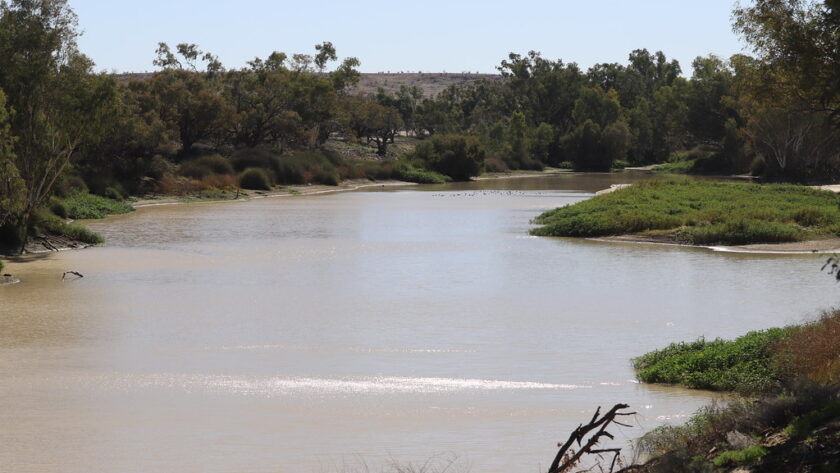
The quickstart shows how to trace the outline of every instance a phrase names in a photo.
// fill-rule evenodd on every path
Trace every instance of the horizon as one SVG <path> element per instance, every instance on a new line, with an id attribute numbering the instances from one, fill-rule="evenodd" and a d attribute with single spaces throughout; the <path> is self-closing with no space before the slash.
<path id="1" fill-rule="evenodd" d="M 70 0 L 83 34 L 78 41 L 80 49 L 96 63 L 96 70 L 115 73 L 140 73 L 158 70 L 152 64 L 158 43 L 195 43 L 203 50 L 217 55 L 227 69 L 239 68 L 255 57 L 265 57 L 274 51 L 312 54 L 315 44 L 331 40 L 341 58 L 352 56 L 360 58 L 362 73 L 465 73 L 498 74 L 497 65 L 511 53 L 524 54 L 532 50 L 541 52 L 544 58 L 578 64 L 584 71 L 597 63 L 626 63 L 631 50 L 663 51 L 669 59 L 678 59 L 684 76 L 690 76 L 693 58 L 713 54 L 725 59 L 746 49 L 731 29 L 730 18 L 735 1 L 716 0 L 702 4 L 677 5 L 661 0 L 655 0 L 635 5 L 613 0 L 598 4 L 563 2 L 546 6 L 530 0 L 511 5 L 498 1 L 485 2 L 476 10 L 478 2 L 468 1 L 453 5 L 434 0 L 418 10 L 410 5 L 391 5 L 380 1 L 368 2 L 364 28 L 347 18 L 358 18 L 360 9 L 338 2 L 326 2 L 328 9 L 314 5 L 295 5 L 293 10 L 283 2 L 271 3 L 261 0 L 244 0 L 238 3 L 237 11 L 257 11 L 261 15 L 230 15 L 223 1 L 198 2 L 193 0 L 170 2 L 151 0 L 142 4 L 108 3 L 104 5 L 94 0 Z M 418 25 L 418 34 L 405 34 L 406 17 Z M 114 20 L 120 18 L 131 18 L 130 22 Z M 530 15 L 514 15 L 524 10 Z"/>

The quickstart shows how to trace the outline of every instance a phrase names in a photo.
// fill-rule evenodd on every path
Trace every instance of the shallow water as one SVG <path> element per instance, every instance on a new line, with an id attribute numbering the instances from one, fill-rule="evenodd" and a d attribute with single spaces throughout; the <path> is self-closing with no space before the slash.
<path id="1" fill-rule="evenodd" d="M 635 384 L 629 358 L 674 341 L 739 335 L 747 331 L 799 321 L 836 302 L 840 293 L 832 278 L 818 273 L 822 257 L 724 254 L 695 249 L 528 237 L 529 221 L 543 210 L 589 198 L 592 192 L 629 179 L 627 175 L 568 175 L 554 177 L 503 179 L 464 184 L 146 208 L 89 225 L 109 239 L 105 247 L 53 254 L 8 266 L 24 283 L 0 288 L 0 471 L 24 472 L 321 472 L 378 471 L 391 461 L 420 463 L 429 458 L 458 458 L 456 470 L 499 472 L 545 470 L 561 440 L 598 407 L 625 401 L 638 411 L 637 428 L 615 432 L 622 446 L 645 430 L 667 422 L 679 422 L 713 397 L 709 393 Z M 61 282 L 65 270 L 83 272 L 84 279 Z"/>

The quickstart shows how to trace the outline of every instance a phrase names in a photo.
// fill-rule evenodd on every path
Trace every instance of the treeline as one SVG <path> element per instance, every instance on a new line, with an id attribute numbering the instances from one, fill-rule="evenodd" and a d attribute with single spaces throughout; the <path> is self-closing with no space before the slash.
<path id="1" fill-rule="evenodd" d="M 512 54 L 498 66 L 503 78 L 450 87 L 435 97 L 424 97 L 417 87 L 404 87 L 392 94 L 355 95 L 350 92 L 359 79 L 357 58 L 339 60 L 335 47 L 329 41 L 316 46 L 313 54 L 272 53 L 237 69 L 226 69 L 218 58 L 193 44 L 159 45 L 154 63 L 161 70 L 148 78 L 124 81 L 93 71 L 93 62 L 77 49 L 77 20 L 66 0 L 11 0 L 0 2 L 0 242 L 22 242 L 37 229 L 52 201 L 88 191 L 116 199 L 146 193 L 187 193 L 239 187 L 269 188 L 279 184 L 315 183 L 334 184 L 345 178 L 408 179 L 419 182 L 467 179 L 485 170 L 540 169 L 547 166 L 591 170 L 683 160 L 694 171 L 722 173 L 754 171 L 775 180 L 833 180 L 840 177 L 840 105 L 840 63 L 837 1 L 765 0 L 734 10 L 735 29 L 752 45 L 757 57 L 738 55 L 726 60 L 711 56 L 695 59 L 688 79 L 680 65 L 660 52 L 633 50 L 627 64 L 599 64 L 584 72 L 576 64 L 545 59 L 538 53 Z M 379 160 L 348 160 L 327 144 L 338 141 L 379 154 Z M 416 151 L 400 157 L 392 146 L 402 134 L 423 141 Z"/>
<path id="2" fill-rule="evenodd" d="M 719 173 L 754 172 L 772 180 L 805 181 L 835 181 L 840 175 L 840 10 L 837 1 L 759 0 L 751 6 L 734 9 L 734 28 L 753 48 L 757 56 L 736 55 L 726 60 L 712 55 L 695 59 L 689 72 L 663 54 L 642 49 L 631 52 L 628 64 L 602 63 L 584 71 L 575 64 L 549 60 L 533 51 L 524 56 L 513 53 L 498 67 L 506 81 L 485 81 L 464 87 L 451 87 L 433 100 L 425 100 L 414 115 L 407 96 L 396 97 L 405 121 L 427 133 L 465 133 L 480 136 L 491 158 L 487 165 L 496 169 L 539 169 L 545 166 L 604 171 L 616 166 L 657 164 L 675 160 L 693 160 L 693 171 Z"/>

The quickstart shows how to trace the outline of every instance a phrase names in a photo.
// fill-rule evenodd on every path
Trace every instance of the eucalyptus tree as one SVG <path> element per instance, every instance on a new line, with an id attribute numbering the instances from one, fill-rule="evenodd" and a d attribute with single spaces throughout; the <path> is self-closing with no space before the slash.
<path id="1" fill-rule="evenodd" d="M 28 235 L 34 212 L 50 194 L 55 183 L 85 146 L 102 139 L 114 110 L 117 94 L 116 80 L 92 72 L 93 63 L 78 51 L 76 41 L 78 36 L 76 15 L 65 0 L 12 0 L 0 3 L 0 86 L 8 95 L 8 104 L 15 112 L 9 121 L 11 133 L 17 138 L 13 146 L 16 166 L 25 185 L 24 206 L 11 223 L 16 227 L 22 248 Z"/>

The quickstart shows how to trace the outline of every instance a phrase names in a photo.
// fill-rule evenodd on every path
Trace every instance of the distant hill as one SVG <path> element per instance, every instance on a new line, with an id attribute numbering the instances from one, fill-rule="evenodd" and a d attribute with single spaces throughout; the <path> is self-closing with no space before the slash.
<path id="1" fill-rule="evenodd" d="M 494 74 L 452 73 L 362 73 L 359 84 L 351 91 L 361 94 L 375 94 L 380 87 L 390 93 L 394 93 L 402 86 L 417 86 L 422 90 L 425 97 L 433 97 L 451 85 L 466 85 L 483 79 L 494 80 L 502 80 L 502 76 Z M 145 72 L 143 73 L 125 73 L 115 75 L 119 81 L 126 81 L 134 79 L 149 79 L 153 73 Z"/>
<path id="2" fill-rule="evenodd" d="M 354 91 L 363 94 L 375 94 L 380 87 L 390 93 L 394 93 L 402 86 L 418 86 L 426 97 L 433 97 L 451 85 L 466 85 L 483 79 L 494 80 L 502 80 L 502 76 L 493 74 L 451 73 L 363 73 L 357 86 Z"/>

